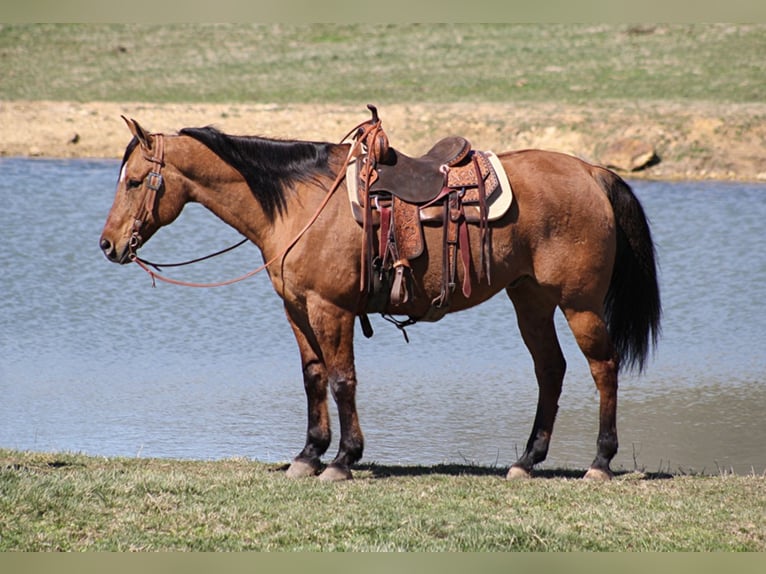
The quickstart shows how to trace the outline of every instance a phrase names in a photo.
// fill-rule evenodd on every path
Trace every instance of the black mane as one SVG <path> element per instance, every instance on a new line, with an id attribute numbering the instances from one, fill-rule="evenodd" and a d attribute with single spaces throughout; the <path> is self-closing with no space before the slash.
<path id="1" fill-rule="evenodd" d="M 268 217 L 273 219 L 277 213 L 282 213 L 286 206 L 285 189 L 292 182 L 310 179 L 320 175 L 332 175 L 329 166 L 331 143 L 278 140 L 249 136 L 235 136 L 226 134 L 212 127 L 184 128 L 179 133 L 193 138 L 201 142 L 228 164 L 240 172 L 248 184 L 253 194 L 261 204 Z"/>

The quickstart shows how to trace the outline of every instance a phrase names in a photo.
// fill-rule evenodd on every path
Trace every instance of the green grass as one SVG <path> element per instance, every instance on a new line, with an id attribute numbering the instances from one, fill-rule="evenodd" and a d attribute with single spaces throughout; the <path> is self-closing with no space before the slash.
<path id="1" fill-rule="evenodd" d="M 244 460 L 188 461 L 95 458 L 70 454 L 39 454 L 0 450 L 0 551 L 165 550 L 488 551 L 652 550 L 657 551 L 766 551 L 766 476 L 679 476 L 626 473 L 603 485 L 571 478 L 579 473 L 552 471 L 532 481 L 504 481 L 503 469 L 469 466 L 408 467 L 362 466 L 349 483 L 327 484 L 314 480 L 288 480 L 276 466 Z"/>
<path id="2" fill-rule="evenodd" d="M 381 103 L 546 101 L 586 104 L 594 100 L 702 100 L 720 102 L 763 102 L 766 98 L 766 25 L 509 25 L 233 25 L 149 25 L 0 25 L 0 99 L 95 101 L 317 103 L 374 101 Z"/>

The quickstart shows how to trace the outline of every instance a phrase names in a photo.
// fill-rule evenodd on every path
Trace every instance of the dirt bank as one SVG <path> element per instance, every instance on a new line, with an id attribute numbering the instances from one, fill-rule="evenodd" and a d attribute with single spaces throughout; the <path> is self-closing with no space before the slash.
<path id="1" fill-rule="evenodd" d="M 721 179 L 766 181 L 766 104 L 654 103 L 601 103 L 590 107 L 544 103 L 484 104 L 410 104 L 380 105 L 380 114 L 393 145 L 410 154 L 422 153 L 439 137 L 456 133 L 468 137 L 477 148 L 499 151 L 532 147 L 564 151 L 601 164 L 610 145 L 622 139 L 636 140 L 653 149 L 660 161 L 629 176 L 663 179 Z M 0 101 L 0 156 L 120 158 L 130 137 L 119 115 L 133 117 L 149 130 L 172 132 L 187 126 L 214 125 L 230 133 L 273 137 L 338 141 L 349 129 L 369 115 L 363 105 L 180 104 L 43 102 Z"/>

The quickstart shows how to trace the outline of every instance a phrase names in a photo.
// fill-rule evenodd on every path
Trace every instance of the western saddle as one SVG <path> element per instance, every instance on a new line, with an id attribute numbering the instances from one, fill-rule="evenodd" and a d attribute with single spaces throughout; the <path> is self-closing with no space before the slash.
<path id="1" fill-rule="evenodd" d="M 373 334 L 366 313 L 377 312 L 401 328 L 421 320 L 436 321 L 448 312 L 450 297 L 456 286 L 457 259 L 459 255 L 463 270 L 462 293 L 467 298 L 471 295 L 472 275 L 468 222 L 478 224 L 480 237 L 479 282 L 485 277 L 490 281 L 490 251 L 491 247 L 488 208 L 488 199 L 500 191 L 500 180 L 491 160 L 491 153 L 472 150 L 470 142 L 461 136 L 447 137 L 437 142 L 425 155 L 416 158 L 410 157 L 390 146 L 375 107 L 368 104 L 373 119 L 360 125 L 353 138 L 361 143 L 361 151 L 346 172 L 353 214 L 363 228 L 363 234 L 361 290 L 365 301 L 360 316 L 364 334 L 369 337 Z M 419 257 L 424 251 L 423 222 L 441 224 L 443 231 L 442 254 L 442 282 L 440 294 L 433 299 L 426 315 L 401 321 L 385 314 L 389 302 L 395 306 L 406 303 L 412 295 L 410 261 Z"/>

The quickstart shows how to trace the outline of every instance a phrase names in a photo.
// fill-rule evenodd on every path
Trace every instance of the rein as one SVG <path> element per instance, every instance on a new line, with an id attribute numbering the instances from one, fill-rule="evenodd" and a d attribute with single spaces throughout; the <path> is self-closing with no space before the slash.
<path id="1" fill-rule="evenodd" d="M 231 285 L 249 278 L 261 272 L 286 255 L 297 243 L 305 233 L 316 221 L 345 177 L 347 168 L 356 151 L 369 134 L 380 129 L 380 119 L 374 118 L 358 125 L 348 132 L 341 141 L 345 141 L 352 133 L 357 132 L 348 154 L 323 200 L 311 218 L 289 243 L 276 255 L 257 268 L 233 279 L 209 283 L 203 283 L 184 281 L 167 277 L 159 273 L 160 267 L 177 267 L 203 261 L 230 251 L 247 242 L 247 238 L 234 245 L 212 254 L 182 263 L 156 264 L 138 257 L 137 250 L 141 244 L 140 228 L 147 217 L 152 217 L 157 203 L 158 192 L 163 183 L 161 170 L 164 165 L 164 134 L 154 134 L 157 141 L 155 153 L 151 157 L 144 155 L 145 159 L 156 164 L 156 170 L 149 173 L 144 181 L 147 192 L 142 206 L 144 211 L 135 220 L 129 246 L 129 258 L 149 274 L 152 280 L 152 286 L 156 287 L 156 280 L 175 285 L 199 288 L 208 288 Z"/>
<path id="2" fill-rule="evenodd" d="M 208 255 L 193 259 L 181 262 L 169 263 L 157 263 L 141 258 L 141 262 L 159 271 L 160 271 L 165 267 L 180 267 L 197 263 L 222 255 L 239 247 L 248 242 L 250 240 L 246 238 L 228 247 Z"/>

